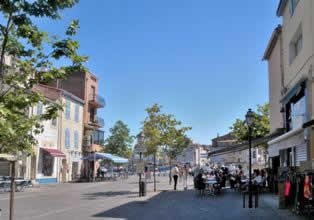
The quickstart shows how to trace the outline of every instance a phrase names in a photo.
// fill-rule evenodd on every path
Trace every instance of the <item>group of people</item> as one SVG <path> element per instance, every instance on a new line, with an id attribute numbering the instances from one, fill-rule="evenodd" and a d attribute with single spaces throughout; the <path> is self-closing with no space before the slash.
<path id="1" fill-rule="evenodd" d="M 180 181 L 178 182 L 183 182 L 184 187 L 188 186 L 187 185 L 187 177 L 191 169 L 186 166 L 187 165 L 181 166 L 175 165 L 171 170 L 170 174 L 169 172 L 169 177 L 172 178 L 173 178 L 174 186 L 174 190 L 177 190 L 178 179 Z"/>
<path id="2" fill-rule="evenodd" d="M 213 170 L 209 172 L 205 170 L 201 169 L 200 169 L 198 173 L 195 174 L 194 185 L 195 183 L 195 188 L 201 190 L 205 188 L 205 181 L 208 180 L 215 180 L 220 189 L 227 186 L 226 185 L 227 181 L 229 181 L 230 187 L 231 188 L 238 188 L 242 190 L 246 189 L 248 186 L 249 181 L 248 180 L 247 176 L 245 176 L 241 166 L 238 167 L 238 168 L 231 171 L 226 167 L 219 168 L 210 168 Z M 266 173 L 265 170 L 260 170 L 256 169 L 253 173 L 252 180 L 252 184 L 253 190 L 263 187 L 266 187 L 267 183 Z"/>

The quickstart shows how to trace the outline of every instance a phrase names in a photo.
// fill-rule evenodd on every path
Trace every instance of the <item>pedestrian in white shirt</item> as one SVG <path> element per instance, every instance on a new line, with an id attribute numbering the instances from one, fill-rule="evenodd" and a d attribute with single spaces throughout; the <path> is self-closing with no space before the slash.
<path id="1" fill-rule="evenodd" d="M 176 190 L 177 186 L 178 177 L 179 173 L 179 169 L 178 169 L 177 165 L 175 165 L 172 170 L 172 174 L 174 181 L 174 190 Z"/>

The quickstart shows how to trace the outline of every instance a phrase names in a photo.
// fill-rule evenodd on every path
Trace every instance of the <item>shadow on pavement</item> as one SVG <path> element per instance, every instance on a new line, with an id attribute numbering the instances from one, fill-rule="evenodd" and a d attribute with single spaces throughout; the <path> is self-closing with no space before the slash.
<path id="1" fill-rule="evenodd" d="M 129 195 L 138 194 L 138 192 L 126 191 L 109 191 L 107 192 L 100 192 L 92 193 L 82 194 L 82 199 L 89 200 L 96 200 L 97 198 L 104 197 L 111 197 L 122 196 Z"/>
<path id="2" fill-rule="evenodd" d="M 195 190 L 189 190 L 187 191 L 162 191 L 157 195 L 145 201 L 132 201 L 130 202 L 103 212 L 97 213 L 91 217 L 98 218 L 115 218 L 129 220 L 175 220 L 173 219 L 187 220 L 209 219 L 216 220 L 242 220 L 255 219 L 253 220 L 265 219 L 280 220 L 287 219 L 291 220 L 300 219 L 288 211 L 282 212 L 262 202 L 259 209 L 243 209 L 242 198 L 239 193 L 231 192 L 225 192 L 218 196 L 211 197 L 213 196 L 200 197 Z"/>
<path id="3" fill-rule="evenodd" d="M 136 182 L 131 182 L 127 184 L 139 184 L 139 181 L 134 181 Z M 145 182 L 150 184 L 155 182 L 152 181 L 147 181 L 149 182 Z M 156 181 L 156 183 L 160 183 L 160 181 Z"/>

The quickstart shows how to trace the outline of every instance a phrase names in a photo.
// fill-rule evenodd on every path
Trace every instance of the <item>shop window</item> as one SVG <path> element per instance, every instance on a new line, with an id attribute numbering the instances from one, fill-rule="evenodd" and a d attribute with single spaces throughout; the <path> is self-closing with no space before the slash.
<path id="1" fill-rule="evenodd" d="M 306 112 L 305 90 L 304 86 L 303 85 L 299 90 L 296 95 L 292 97 L 288 103 L 286 105 L 286 125 L 287 131 L 288 131 L 302 127 L 303 124 L 305 120 Z"/>
<path id="2" fill-rule="evenodd" d="M 53 172 L 54 162 L 54 158 L 48 153 L 42 150 L 41 149 L 42 161 L 42 168 L 41 173 L 45 176 L 52 176 Z"/>

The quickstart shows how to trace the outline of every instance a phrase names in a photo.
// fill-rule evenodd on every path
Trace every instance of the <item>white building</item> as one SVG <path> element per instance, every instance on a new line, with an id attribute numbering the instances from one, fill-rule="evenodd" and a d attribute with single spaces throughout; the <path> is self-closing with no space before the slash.
<path id="1" fill-rule="evenodd" d="M 208 157 L 208 146 L 206 145 L 195 144 L 191 144 L 190 146 L 185 149 L 181 155 L 177 157 L 177 162 L 184 164 L 188 163 L 192 166 L 203 166 L 207 163 L 209 162 Z"/>

